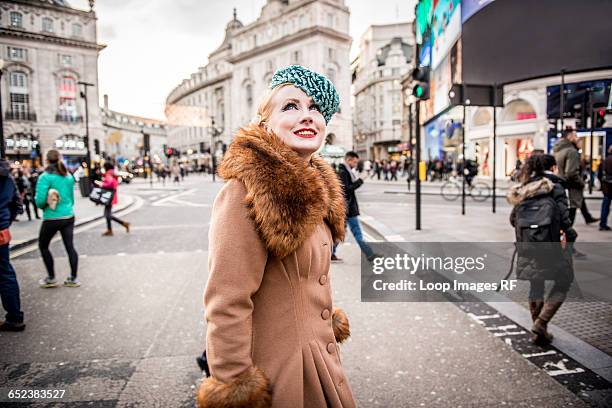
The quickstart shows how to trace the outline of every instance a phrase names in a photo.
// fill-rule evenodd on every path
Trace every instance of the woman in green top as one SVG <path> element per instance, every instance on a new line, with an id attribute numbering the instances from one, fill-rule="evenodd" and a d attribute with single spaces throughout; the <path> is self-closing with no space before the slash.
<path id="1" fill-rule="evenodd" d="M 43 220 L 39 235 L 39 247 L 47 272 L 47 277 L 39 281 L 40 286 L 46 288 L 58 286 L 55 275 L 53 258 L 48 246 L 55 235 L 59 230 L 68 256 L 71 269 L 71 276 L 64 281 L 64 286 L 75 287 L 81 286 L 77 279 L 78 256 L 73 244 L 74 225 L 75 221 L 73 208 L 74 204 L 74 178 L 66 169 L 57 150 L 49 150 L 46 156 L 48 166 L 38 180 L 35 198 L 36 207 L 43 209 Z"/>

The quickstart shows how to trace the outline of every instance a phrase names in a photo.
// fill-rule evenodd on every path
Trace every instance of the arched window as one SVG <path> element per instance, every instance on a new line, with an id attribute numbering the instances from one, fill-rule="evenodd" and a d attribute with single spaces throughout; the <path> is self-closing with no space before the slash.
<path id="1" fill-rule="evenodd" d="M 60 79 L 59 90 L 59 106 L 56 120 L 63 122 L 76 123 L 79 119 L 77 115 L 77 108 L 76 104 L 77 96 L 77 83 L 75 78 L 69 75 L 65 75 Z"/>
<path id="2" fill-rule="evenodd" d="M 9 117 L 15 120 L 30 120 L 29 109 L 29 92 L 28 77 L 26 73 L 19 71 L 10 72 L 9 87 L 9 95 L 11 111 Z"/>
<path id="3" fill-rule="evenodd" d="M 472 122 L 473 126 L 481 126 L 486 125 L 490 123 L 492 119 L 491 113 L 489 112 L 489 108 L 481 107 L 479 107 L 475 113 L 473 117 Z"/>
<path id="4" fill-rule="evenodd" d="M 522 120 L 535 119 L 537 115 L 534 108 L 530 103 L 523 99 L 517 99 L 509 102 L 503 110 L 501 115 L 502 121 L 517 121 Z"/>
<path id="5" fill-rule="evenodd" d="M 329 68 L 328 70 L 327 68 L 326 74 L 327 78 L 335 85 L 336 79 L 336 72 L 333 68 Z"/>
<path id="6" fill-rule="evenodd" d="M 251 84 L 247 84 L 245 88 L 246 98 L 247 105 L 249 108 L 252 107 L 253 101 L 253 95 L 252 86 Z"/>
<path id="7" fill-rule="evenodd" d="M 51 19 L 52 18 L 46 17 L 42 19 L 42 31 L 51 33 L 54 31 L 53 28 L 53 20 Z"/>
<path id="8" fill-rule="evenodd" d="M 14 28 L 23 28 L 23 16 L 21 13 L 17 12 L 10 12 L 10 26 Z"/>

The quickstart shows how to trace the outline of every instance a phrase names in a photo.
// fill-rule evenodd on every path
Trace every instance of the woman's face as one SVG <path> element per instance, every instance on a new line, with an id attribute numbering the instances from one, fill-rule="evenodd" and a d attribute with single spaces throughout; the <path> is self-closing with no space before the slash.
<path id="1" fill-rule="evenodd" d="M 274 95 L 271 101 L 272 111 L 269 118 L 265 123 L 266 128 L 273 132 L 288 146 L 302 157 L 307 159 L 320 148 L 324 140 L 326 132 L 326 122 L 319 108 L 305 92 L 294 86 L 285 86 Z"/>

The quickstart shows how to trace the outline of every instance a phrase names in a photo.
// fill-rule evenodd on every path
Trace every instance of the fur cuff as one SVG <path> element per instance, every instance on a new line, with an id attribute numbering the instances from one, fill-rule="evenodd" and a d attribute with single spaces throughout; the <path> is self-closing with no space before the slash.
<path id="1" fill-rule="evenodd" d="M 335 338 L 337 343 L 343 343 L 350 335 L 350 331 L 348 318 L 342 309 L 335 308 L 333 312 L 332 319 L 332 325 L 334 333 Z"/>
<path id="2" fill-rule="evenodd" d="M 251 367 L 246 371 L 231 382 L 223 383 L 212 377 L 204 379 L 198 390 L 197 397 L 198 408 L 240 408 L 244 407 L 265 408 L 271 407 L 272 396 L 270 384 L 263 371 L 255 367 Z"/>

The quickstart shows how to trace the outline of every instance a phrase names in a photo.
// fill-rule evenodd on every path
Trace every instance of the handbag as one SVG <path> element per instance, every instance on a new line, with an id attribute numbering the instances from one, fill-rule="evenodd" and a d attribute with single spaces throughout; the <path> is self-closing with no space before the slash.
<path id="1" fill-rule="evenodd" d="M 46 199 L 46 203 L 48 207 L 52 210 L 55 210 L 57 206 L 61 199 L 58 190 L 51 188 L 48 191 Z"/>
<path id="2" fill-rule="evenodd" d="M 12 238 L 9 228 L 5 228 L 7 229 L 0 230 L 0 246 L 6 245 L 9 244 Z"/>
<path id="3" fill-rule="evenodd" d="M 106 206 L 111 204 L 116 190 L 111 189 L 107 189 L 99 187 L 94 187 L 89 195 L 89 199 L 97 205 L 102 205 Z"/>

